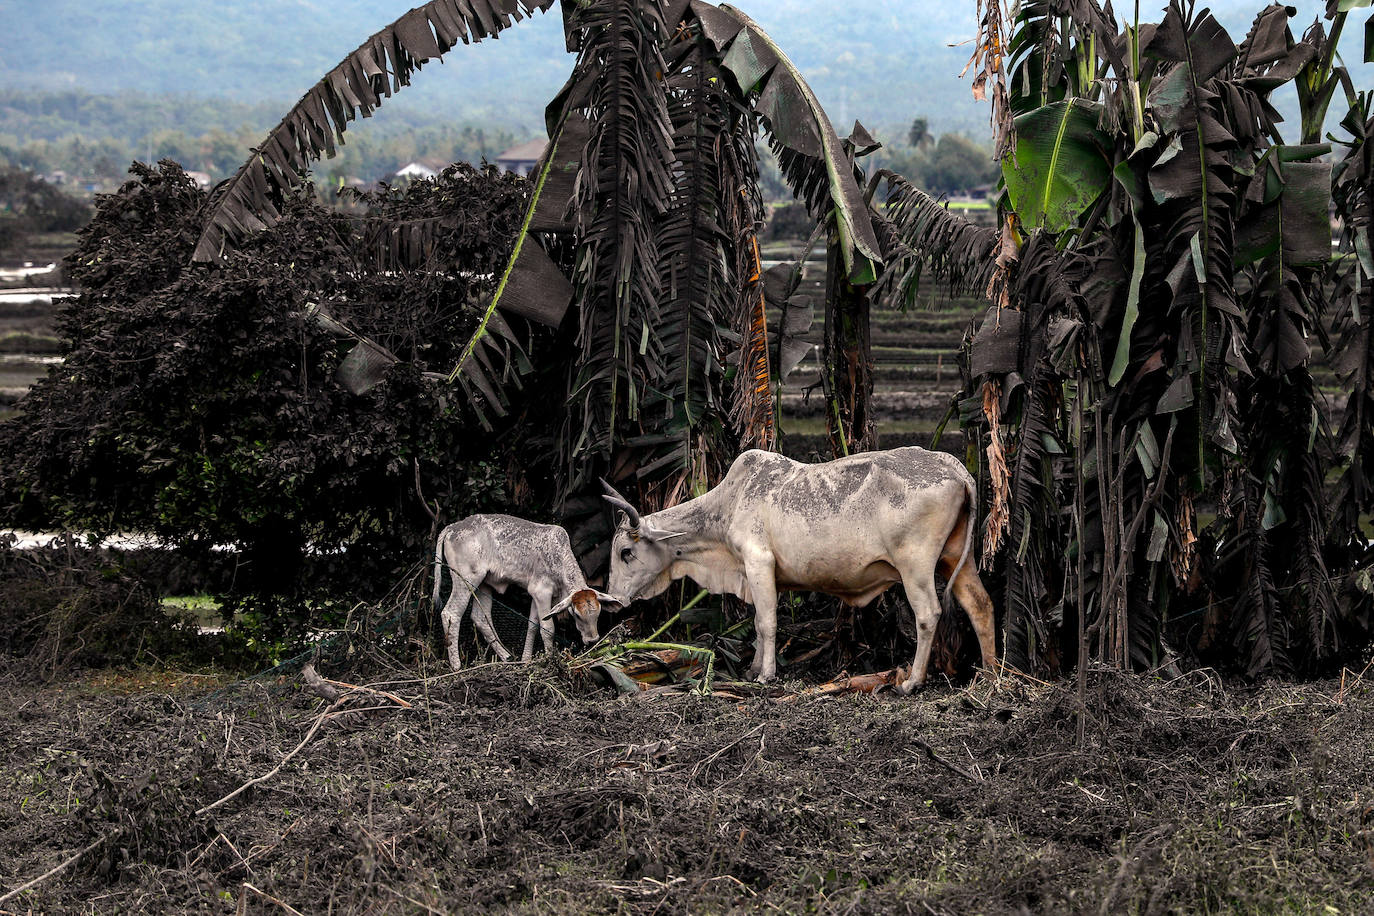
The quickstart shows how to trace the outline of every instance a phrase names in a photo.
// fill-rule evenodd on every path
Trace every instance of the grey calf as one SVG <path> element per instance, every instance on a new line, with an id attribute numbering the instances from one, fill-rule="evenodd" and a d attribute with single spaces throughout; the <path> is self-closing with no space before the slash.
<path id="1" fill-rule="evenodd" d="M 439 611 L 443 569 L 448 569 L 453 587 L 440 612 L 450 664 L 455 671 L 462 666 L 457 647 L 460 626 L 471 599 L 473 624 L 502 662 L 513 657 L 494 631 L 491 615 L 493 593 L 504 593 L 511 584 L 524 589 L 532 598 L 522 662 L 532 659 L 536 625 L 540 631 L 546 652 L 552 650 L 553 616 L 569 608 L 585 644 L 597 640 L 597 621 L 603 603 L 619 603 L 611 596 L 589 588 L 573 554 L 566 531 L 559 526 L 540 524 L 503 514 L 472 515 L 444 528 L 436 542 L 433 602 Z"/>

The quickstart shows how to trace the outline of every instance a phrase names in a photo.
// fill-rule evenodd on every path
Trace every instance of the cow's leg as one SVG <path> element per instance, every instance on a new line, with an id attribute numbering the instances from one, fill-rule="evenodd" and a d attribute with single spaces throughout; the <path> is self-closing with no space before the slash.
<path id="1" fill-rule="evenodd" d="M 755 655 L 748 672 L 749 677 L 763 684 L 776 678 L 776 662 L 777 596 L 774 571 L 774 561 L 771 553 L 762 553 L 745 558 L 745 574 L 755 609 Z"/>
<path id="2" fill-rule="evenodd" d="M 941 611 L 934 579 L 934 557 L 918 557 L 898 566 L 906 596 L 915 616 L 917 635 L 917 645 L 910 673 L 906 680 L 897 687 L 899 693 L 907 694 L 924 684 L 933 644 L 933 640 Z"/>
<path id="3" fill-rule="evenodd" d="M 959 572 L 958 577 L 947 585 L 960 605 L 968 615 L 978 639 L 983 668 L 996 677 L 998 672 L 995 631 L 995 614 L 992 600 L 984 587 L 970 558 Z M 957 551 L 951 559 L 948 550 L 940 560 L 940 572 L 948 578 L 958 560 Z"/>
<path id="4" fill-rule="evenodd" d="M 532 600 L 524 650 L 522 656 L 522 661 L 529 662 L 533 659 L 534 637 L 536 627 L 540 631 L 546 653 L 551 654 L 553 650 L 553 621 L 543 619 L 552 606 L 551 589 L 534 587 L 530 592 Z"/>
<path id="5" fill-rule="evenodd" d="M 499 660 L 504 662 L 511 660 L 512 655 L 500 640 L 493 627 L 491 611 L 493 599 L 493 591 L 488 587 L 484 585 L 477 589 L 472 613 L 474 625 L 482 635 Z"/>
<path id="6" fill-rule="evenodd" d="M 445 563 L 451 578 L 451 592 L 441 612 L 441 620 L 448 657 L 452 670 L 461 669 L 461 660 L 459 652 L 459 637 L 462 621 L 466 614 L 477 584 L 481 582 L 486 572 L 468 567 L 459 568 Z"/>

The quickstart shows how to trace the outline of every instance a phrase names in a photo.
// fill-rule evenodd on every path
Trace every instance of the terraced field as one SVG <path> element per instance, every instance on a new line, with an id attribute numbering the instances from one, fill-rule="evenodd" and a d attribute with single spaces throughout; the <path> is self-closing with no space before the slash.
<path id="1" fill-rule="evenodd" d="M 892 309 L 876 309 L 872 315 L 871 335 L 875 385 L 874 406 L 879 443 L 883 448 L 910 445 L 930 446 L 936 429 L 948 411 L 959 386 L 958 353 L 965 333 L 986 310 L 986 301 L 951 296 L 948 290 L 931 283 L 921 297 L 920 305 L 905 312 Z M 819 387 L 819 347 L 822 336 L 822 278 L 809 272 L 803 287 L 813 301 L 814 327 L 802 338 L 817 346 L 786 379 L 782 395 L 782 451 L 801 460 L 821 460 L 830 457 L 824 413 L 824 399 Z M 938 447 L 961 455 L 965 444 L 956 424 L 949 424 Z M 770 324 L 776 325 L 778 315 L 770 315 Z"/>
<path id="2" fill-rule="evenodd" d="M 53 326 L 53 289 L 39 287 L 22 287 L 13 289 L 0 289 L 0 421 L 13 415 L 15 404 L 35 381 L 43 376 L 51 365 L 59 361 L 60 344 Z"/>
<path id="3" fill-rule="evenodd" d="M 987 300 L 952 295 L 946 286 L 927 282 L 916 307 L 906 311 L 878 308 L 872 313 L 871 335 L 875 385 L 874 411 L 880 447 L 917 445 L 930 448 L 935 431 L 950 408 L 960 384 L 959 351 L 965 333 L 987 313 Z M 824 399 L 819 387 L 819 347 L 821 336 L 823 277 L 809 271 L 802 292 L 810 292 L 815 316 L 812 329 L 802 337 L 817 346 L 787 378 L 782 397 L 782 451 L 799 460 L 823 460 L 831 456 L 826 431 Z M 1314 338 L 1312 372 L 1327 419 L 1337 429 L 1343 417 L 1348 393 L 1341 384 L 1319 342 Z M 953 421 L 943 431 L 938 448 L 963 456 L 965 449 L 964 436 Z M 779 245 L 764 255 L 782 259 L 796 256 L 794 250 Z M 770 313 L 770 325 L 775 327 L 779 316 Z"/>

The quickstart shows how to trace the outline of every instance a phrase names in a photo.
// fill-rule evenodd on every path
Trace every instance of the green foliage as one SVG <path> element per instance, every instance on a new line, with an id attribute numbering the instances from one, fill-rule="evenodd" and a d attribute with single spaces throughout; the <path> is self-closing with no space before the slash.
<path id="1" fill-rule="evenodd" d="M 1002 162 L 1002 172 L 1012 208 L 1027 228 L 1042 228 L 1060 233 L 1072 226 L 1109 184 L 1110 165 L 1101 148 L 1103 140 L 1097 130 L 1098 114 L 1091 105 L 1076 98 L 1051 104 L 1022 115 L 1015 120 L 1016 146 L 1013 154 Z"/>
<path id="2" fill-rule="evenodd" d="M 219 270 L 187 266 L 202 224 L 205 195 L 172 163 L 154 170 L 139 166 L 119 193 L 100 198 L 97 213 L 66 265 L 83 292 L 60 312 L 61 331 L 72 343 L 64 364 L 27 395 L 19 418 L 0 429 L 6 460 L 0 481 L 12 513 L 86 531 L 150 531 L 174 543 L 228 544 L 244 552 L 244 570 L 225 607 L 249 606 L 268 619 L 324 610 L 329 600 L 354 602 L 389 586 L 399 571 L 427 555 L 431 523 L 416 495 L 416 483 L 449 519 L 504 504 L 505 479 L 483 468 L 504 465 L 510 439 L 498 446 L 478 429 L 451 389 L 425 375 L 450 368 L 514 234 L 525 193 L 523 180 L 456 166 L 438 179 L 359 198 L 365 219 L 324 209 L 307 193 L 285 201 L 279 225 L 256 235 Z M 335 380 L 335 372 L 358 341 L 337 331 L 339 322 L 397 357 L 372 390 L 356 395 Z M 402 226 L 427 223 L 428 270 L 377 270 L 378 226 Z M 314 302 L 337 323 L 316 321 Z"/>
<path id="3" fill-rule="evenodd" d="M 956 196 L 995 184 L 1000 173 L 998 163 L 993 159 L 990 147 L 978 143 L 961 134 L 943 134 L 937 141 L 928 136 L 922 145 L 893 145 L 877 152 L 872 157 L 875 164 L 903 176 L 909 182 L 937 196 Z"/>

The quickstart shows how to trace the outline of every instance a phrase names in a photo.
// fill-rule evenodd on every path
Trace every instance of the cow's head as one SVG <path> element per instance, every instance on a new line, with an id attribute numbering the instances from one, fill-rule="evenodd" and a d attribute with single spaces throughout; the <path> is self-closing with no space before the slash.
<path id="1" fill-rule="evenodd" d="M 603 479 L 602 484 L 606 491 L 605 499 L 619 509 L 617 529 L 612 542 L 608 589 L 627 603 L 637 599 L 654 597 L 665 591 L 672 581 L 671 568 L 676 552 L 672 539 L 680 537 L 680 533 L 662 531 L 643 520 L 635 508 L 607 483 Z"/>
<path id="2" fill-rule="evenodd" d="M 585 588 L 573 592 L 555 605 L 545 615 L 545 620 L 567 611 L 570 613 L 585 645 L 595 643 L 599 637 L 597 624 L 601 610 L 605 607 L 617 607 L 622 603 L 611 595 L 589 588 Z"/>

